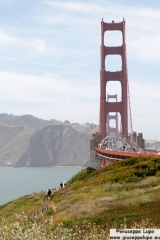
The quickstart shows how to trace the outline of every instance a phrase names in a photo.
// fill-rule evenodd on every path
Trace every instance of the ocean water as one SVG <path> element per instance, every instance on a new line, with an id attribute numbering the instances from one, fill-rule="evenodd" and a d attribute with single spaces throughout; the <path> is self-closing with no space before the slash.
<path id="1" fill-rule="evenodd" d="M 20 168 L 4 167 L 0 167 L 0 205 L 1 205 L 25 195 L 31 194 L 37 192 L 43 191 L 47 191 L 47 189 L 59 188 L 61 182 L 65 183 L 68 180 L 74 175 L 84 168 L 80 167 L 60 167 L 26 168 Z"/>

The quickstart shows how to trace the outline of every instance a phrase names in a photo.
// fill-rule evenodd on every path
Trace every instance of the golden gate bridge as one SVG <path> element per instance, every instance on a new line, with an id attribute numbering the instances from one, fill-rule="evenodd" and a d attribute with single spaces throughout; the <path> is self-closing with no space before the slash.
<path id="1" fill-rule="evenodd" d="M 130 99 L 129 86 L 128 76 L 127 61 L 126 46 L 125 31 L 125 20 L 117 23 L 113 21 L 109 23 L 104 22 L 102 18 L 101 25 L 101 36 L 100 57 L 101 61 L 100 66 L 100 104 L 99 125 L 99 129 L 97 133 L 92 135 L 92 139 L 90 141 L 90 164 L 92 161 L 92 166 L 96 168 L 103 167 L 112 162 L 124 159 L 129 157 L 146 156 L 151 155 L 154 157 L 160 157 L 159 153 L 152 151 L 145 149 L 145 142 L 142 133 L 137 134 L 136 132 L 133 132 L 132 119 Z M 109 31 L 120 31 L 122 35 L 122 44 L 119 46 L 106 46 L 104 41 L 105 33 Z M 110 55 L 118 55 L 121 57 L 122 67 L 120 71 L 109 71 L 105 63 L 106 57 Z M 118 101 L 117 93 L 113 94 L 107 94 L 107 83 L 116 81 L 120 82 L 121 90 L 121 99 L 122 100 Z M 111 127 L 110 122 L 115 120 L 115 127 Z M 131 128 L 129 133 L 128 125 Z"/>

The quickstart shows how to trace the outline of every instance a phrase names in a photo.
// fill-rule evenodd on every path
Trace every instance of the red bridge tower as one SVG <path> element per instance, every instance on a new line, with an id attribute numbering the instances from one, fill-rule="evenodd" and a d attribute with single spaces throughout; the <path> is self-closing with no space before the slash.
<path id="1" fill-rule="evenodd" d="M 101 135 L 101 139 L 102 139 L 108 135 L 107 129 L 108 131 L 109 127 L 109 122 L 108 122 L 110 118 L 109 115 L 110 112 L 120 113 L 121 119 L 121 127 L 122 135 L 128 137 L 128 90 L 127 67 L 126 53 L 125 32 L 125 23 L 124 18 L 122 22 L 116 23 L 113 20 L 112 23 L 105 23 L 102 18 L 101 27 L 101 58 L 100 81 L 100 111 L 99 128 L 99 132 Z M 117 102 L 111 102 L 107 101 L 106 90 L 106 85 L 108 81 L 119 81 L 121 84 L 121 94 L 122 98 L 121 101 Z M 114 47 L 116 46 L 109 47 L 104 45 L 104 35 L 105 31 L 121 31 L 122 33 L 122 44 L 123 45 Z M 120 55 L 122 60 L 122 67 L 121 71 L 114 72 L 106 71 L 105 68 L 105 57 L 108 55 Z"/>

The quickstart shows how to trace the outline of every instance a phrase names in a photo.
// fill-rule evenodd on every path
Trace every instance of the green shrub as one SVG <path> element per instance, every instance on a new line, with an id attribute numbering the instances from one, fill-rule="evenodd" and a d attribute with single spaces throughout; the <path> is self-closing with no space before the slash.
<path id="1" fill-rule="evenodd" d="M 151 186 L 156 186 L 160 185 L 160 176 L 157 176 L 157 174 L 155 179 L 151 181 Z"/>
<path id="2" fill-rule="evenodd" d="M 70 179 L 67 183 L 67 185 L 70 184 L 75 183 L 75 182 L 83 180 L 83 179 L 91 173 L 95 171 L 95 169 L 90 167 L 88 167 L 84 169 L 79 172 Z"/>

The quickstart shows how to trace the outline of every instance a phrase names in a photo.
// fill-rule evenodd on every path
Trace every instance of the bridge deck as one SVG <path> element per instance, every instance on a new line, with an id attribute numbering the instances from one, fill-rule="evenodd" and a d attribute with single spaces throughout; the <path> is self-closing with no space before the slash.
<path id="1" fill-rule="evenodd" d="M 113 158 L 122 159 L 133 157 L 143 156 L 144 157 L 150 156 L 158 158 L 160 157 L 160 155 L 155 153 L 151 153 L 147 154 L 147 153 L 136 152 L 122 151 L 116 150 L 104 149 L 96 147 L 95 148 L 96 153 L 98 153 L 104 156 L 105 157 L 109 157 Z"/>

